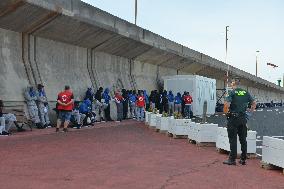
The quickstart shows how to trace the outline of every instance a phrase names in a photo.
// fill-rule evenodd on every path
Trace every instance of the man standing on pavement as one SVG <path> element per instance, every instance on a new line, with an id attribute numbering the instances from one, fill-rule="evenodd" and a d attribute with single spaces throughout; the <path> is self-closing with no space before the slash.
<path id="1" fill-rule="evenodd" d="M 247 135 L 247 131 L 246 122 L 247 124 L 246 115 L 246 111 L 251 112 L 255 111 L 256 103 L 252 97 L 249 92 L 239 87 L 240 82 L 239 79 L 233 79 L 231 85 L 233 90 L 229 92 L 228 96 L 225 100 L 225 104 L 228 108 L 227 117 L 228 120 L 227 125 L 227 130 L 229 139 L 230 147 L 230 152 L 228 160 L 227 160 L 222 163 L 229 165 L 236 165 L 237 151 L 237 135 L 239 136 L 239 140 L 241 145 L 241 157 L 239 163 L 244 166 L 246 163 L 247 147 L 247 143 L 246 139 Z"/>
<path id="2" fill-rule="evenodd" d="M 65 86 L 65 90 L 61 92 L 58 94 L 58 98 L 57 100 L 58 106 L 57 108 L 59 112 L 58 117 L 57 123 L 56 132 L 58 132 L 62 122 L 64 121 L 64 127 L 63 131 L 66 132 L 67 132 L 67 128 L 69 124 L 72 113 L 73 107 L 74 97 L 72 91 L 71 91 L 69 86 Z"/>

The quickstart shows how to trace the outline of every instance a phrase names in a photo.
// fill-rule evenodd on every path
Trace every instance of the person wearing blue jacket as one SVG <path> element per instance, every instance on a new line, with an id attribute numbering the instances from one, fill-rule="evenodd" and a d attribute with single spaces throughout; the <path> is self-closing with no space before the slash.
<path id="1" fill-rule="evenodd" d="M 102 95 L 102 102 L 104 106 L 105 120 L 108 121 L 113 121 L 110 116 L 110 102 L 111 98 L 109 94 L 109 92 L 110 92 L 108 88 L 107 87 L 104 91 L 104 93 Z"/>
<path id="2" fill-rule="evenodd" d="M 136 117 L 136 100 L 137 100 L 136 96 L 135 91 L 130 91 L 128 95 L 129 99 L 129 104 L 131 116 L 133 119 Z"/>
<path id="3" fill-rule="evenodd" d="M 172 116 L 174 111 L 174 99 L 175 99 L 173 94 L 172 91 L 169 91 L 168 98 L 168 104 L 169 108 L 168 106 L 169 114 L 171 116 Z"/>
<path id="4" fill-rule="evenodd" d="M 150 107 L 150 104 L 149 97 L 146 90 L 144 90 L 143 93 L 143 95 L 145 99 L 146 107 L 147 112 Z"/>
<path id="5" fill-rule="evenodd" d="M 182 107 L 182 97 L 180 91 L 179 93 L 178 91 L 177 96 L 175 96 L 174 103 L 174 108 L 175 112 L 181 113 Z"/>
<path id="6" fill-rule="evenodd" d="M 84 121 L 83 120 L 85 126 L 86 125 L 90 124 L 91 123 L 87 121 L 88 119 L 88 117 L 91 121 L 92 124 L 95 120 L 95 116 L 92 111 L 92 103 L 89 99 L 85 99 L 81 104 L 79 108 L 79 113 L 86 115 L 86 117 Z"/>

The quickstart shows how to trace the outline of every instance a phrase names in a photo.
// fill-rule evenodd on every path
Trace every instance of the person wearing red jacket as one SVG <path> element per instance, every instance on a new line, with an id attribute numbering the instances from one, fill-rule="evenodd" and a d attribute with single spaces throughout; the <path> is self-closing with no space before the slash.
<path id="1" fill-rule="evenodd" d="M 139 91 L 139 95 L 138 93 L 136 104 L 137 108 L 137 120 L 139 121 L 143 121 L 144 117 L 144 112 L 146 103 L 145 102 L 145 97 L 143 96 L 143 92 L 141 91 Z"/>
<path id="2" fill-rule="evenodd" d="M 59 93 L 58 96 L 57 103 L 58 103 L 57 107 L 58 113 L 58 118 L 57 123 L 56 132 L 58 132 L 62 122 L 64 121 L 64 127 L 63 131 L 66 132 L 67 132 L 67 128 L 69 124 L 72 113 L 74 101 L 74 97 L 72 91 L 71 91 L 69 86 L 65 86 L 65 90 Z"/>
<path id="3" fill-rule="evenodd" d="M 185 106 L 184 110 L 185 114 L 185 118 L 189 118 L 188 119 L 190 118 L 190 114 L 192 106 L 192 102 L 193 102 L 192 98 L 189 94 L 189 92 L 186 92 L 186 95 L 184 95 L 183 99 Z"/>

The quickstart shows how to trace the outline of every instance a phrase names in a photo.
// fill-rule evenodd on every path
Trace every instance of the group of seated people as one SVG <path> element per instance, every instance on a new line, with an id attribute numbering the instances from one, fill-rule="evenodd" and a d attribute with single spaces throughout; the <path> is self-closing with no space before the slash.
<path id="1" fill-rule="evenodd" d="M 0 136 L 6 136 L 11 134 L 10 130 L 13 124 L 16 126 L 18 132 L 24 131 L 24 129 L 20 126 L 18 125 L 16 117 L 14 114 L 4 112 L 4 104 L 2 100 L 0 100 Z"/>
<path id="2" fill-rule="evenodd" d="M 83 126 L 89 126 L 96 122 L 107 121 L 113 121 L 110 115 L 110 103 L 114 101 L 117 111 L 117 122 L 120 122 L 125 119 L 136 119 L 139 121 L 144 121 L 144 111 L 156 109 L 161 113 L 164 112 L 172 116 L 174 112 L 182 113 L 184 117 L 190 117 L 192 98 L 187 91 L 183 95 L 180 92 L 175 95 L 170 91 L 168 92 L 164 90 L 159 91 L 155 90 L 151 91 L 150 95 L 147 94 L 146 90 L 129 90 L 123 89 L 112 92 L 107 88 L 104 90 L 101 86 L 95 93 L 92 88 L 88 88 L 83 101 L 74 101 L 74 104 L 70 120 L 72 126 L 79 129 Z M 51 127 L 49 116 L 49 107 L 43 84 L 38 84 L 37 88 L 30 86 L 27 87 L 24 93 L 24 97 L 26 102 L 29 118 L 37 129 Z M 3 103 L 1 100 L 0 109 L 0 119 L 1 123 L 0 128 L 0 134 L 5 135 L 10 133 L 10 129 L 13 124 L 16 126 L 18 131 L 24 131 L 24 129 L 17 124 L 16 116 L 10 113 L 3 113 Z M 57 108 L 53 109 L 58 113 Z"/>

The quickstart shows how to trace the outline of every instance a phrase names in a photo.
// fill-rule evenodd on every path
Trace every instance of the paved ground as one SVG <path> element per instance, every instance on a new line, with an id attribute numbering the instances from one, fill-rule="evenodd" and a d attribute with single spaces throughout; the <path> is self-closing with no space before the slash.
<path id="1" fill-rule="evenodd" d="M 284 107 L 277 107 L 275 108 L 260 108 L 256 110 L 253 114 L 253 115 L 249 120 L 247 124 L 249 128 L 250 129 L 256 131 L 257 131 L 257 137 L 258 135 L 257 144 L 257 152 L 261 157 L 262 151 L 262 140 L 263 136 L 282 136 L 284 139 L 284 124 L 283 120 L 284 114 Z M 227 120 L 226 122 L 226 117 L 222 114 L 217 114 L 207 118 L 209 123 L 216 123 L 220 126 L 222 127 L 226 126 Z M 201 119 L 197 118 L 193 120 L 200 123 Z"/>
<path id="2" fill-rule="evenodd" d="M 127 121 L 120 124 L 116 123 L 100 124 L 100 127 L 73 131 L 66 133 L 54 133 L 54 129 L 36 130 L 32 132 L 19 133 L 9 137 L 0 137 L 1 159 L 0 163 L 1 189 L 54 189 L 76 189 L 80 188 L 87 189 L 159 189 L 190 188 L 196 189 L 223 188 L 238 188 L 242 189 L 251 188 L 279 188 L 284 188 L 284 177 L 280 171 L 271 171 L 260 169 L 259 160 L 249 160 L 247 166 L 240 166 L 232 167 L 223 165 L 222 161 L 227 157 L 217 153 L 213 147 L 201 148 L 189 143 L 184 139 L 173 139 L 149 129 L 144 124 L 133 121 Z"/>

